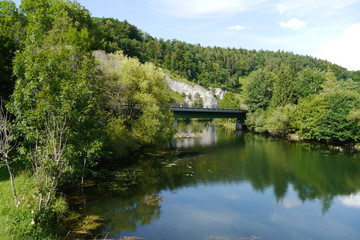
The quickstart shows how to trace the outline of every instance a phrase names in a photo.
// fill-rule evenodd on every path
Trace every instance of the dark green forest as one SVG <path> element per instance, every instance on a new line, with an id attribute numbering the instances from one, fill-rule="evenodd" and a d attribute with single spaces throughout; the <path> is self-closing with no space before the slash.
<path id="1" fill-rule="evenodd" d="M 6 227 L 0 231 L 0 236 L 11 236 L 10 239 L 55 239 L 58 230 L 53 227 L 69 212 L 62 191 L 69 185 L 83 183 L 84 178 L 90 178 L 97 175 L 96 167 L 125 159 L 130 154 L 166 145 L 173 136 L 169 91 L 163 73 L 163 69 L 205 87 L 219 87 L 227 90 L 224 106 L 238 108 L 246 106 L 248 113 L 246 124 L 250 130 L 278 135 L 296 134 L 303 139 L 356 144 L 360 142 L 360 71 L 354 72 L 323 60 L 282 51 L 277 52 L 203 46 L 190 44 L 177 40 L 166 40 L 153 37 L 127 22 L 109 18 L 94 18 L 89 11 L 76 2 L 68 0 L 22 0 L 19 7 L 10 0 L 0 0 L 0 94 L 1 100 L 0 123 L 0 141 L 1 165 L 6 171 L 7 181 L 1 182 L 0 189 L 9 193 L 1 199 L 0 220 Z M 240 95 L 241 100 L 233 101 Z"/>

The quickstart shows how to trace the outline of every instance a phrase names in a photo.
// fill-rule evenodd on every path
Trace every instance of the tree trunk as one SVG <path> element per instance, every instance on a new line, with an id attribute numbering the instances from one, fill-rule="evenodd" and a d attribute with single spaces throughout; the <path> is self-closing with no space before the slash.
<path id="1" fill-rule="evenodd" d="M 15 186 L 14 177 L 13 173 L 12 172 L 9 164 L 7 160 L 5 162 L 9 175 L 9 177 L 11 185 L 13 196 L 16 207 L 18 207 L 20 203 L 19 199 L 18 198 Z"/>

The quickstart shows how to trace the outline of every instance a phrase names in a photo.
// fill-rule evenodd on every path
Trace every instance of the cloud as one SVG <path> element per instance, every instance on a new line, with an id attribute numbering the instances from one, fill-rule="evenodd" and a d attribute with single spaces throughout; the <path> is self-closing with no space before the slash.
<path id="1" fill-rule="evenodd" d="M 234 25 L 230 26 L 226 29 L 229 31 L 240 31 L 249 29 L 249 27 L 240 25 Z"/>
<path id="2" fill-rule="evenodd" d="M 360 23 L 357 23 L 350 26 L 342 32 L 340 36 L 325 45 L 320 53 L 316 55 L 316 57 L 327 60 L 331 62 L 342 66 L 350 70 L 360 70 L 360 63 L 359 59 L 360 53 Z"/>
<path id="3" fill-rule="evenodd" d="M 288 209 L 296 207 L 300 205 L 301 205 L 301 203 L 298 199 L 292 198 L 286 198 L 282 200 L 281 203 L 281 204 L 283 207 Z"/>
<path id="4" fill-rule="evenodd" d="M 355 4 L 358 4 L 358 0 L 326 0 L 328 1 L 320 0 L 283 0 L 276 3 L 275 6 L 276 11 L 282 14 L 297 14 L 298 16 L 302 16 L 306 15 L 310 13 L 320 15 L 332 15 L 341 13 L 344 8 L 347 8 Z"/>
<path id="5" fill-rule="evenodd" d="M 339 199 L 344 206 L 355 208 L 360 208 L 360 193 L 356 193 L 358 194 L 352 194 L 348 196 L 339 197 Z"/>
<path id="6" fill-rule="evenodd" d="M 251 1 L 245 0 L 148 0 L 157 6 L 158 10 L 165 12 L 173 16 L 183 18 L 212 18 L 227 17 L 243 11 L 246 11 L 251 9 L 255 6 L 267 0 L 255 0 Z"/>
<path id="7" fill-rule="evenodd" d="M 279 24 L 281 27 L 293 30 L 298 30 L 303 28 L 307 26 L 306 22 L 300 20 L 295 18 L 292 18 L 292 19 L 286 22 L 280 22 Z"/>

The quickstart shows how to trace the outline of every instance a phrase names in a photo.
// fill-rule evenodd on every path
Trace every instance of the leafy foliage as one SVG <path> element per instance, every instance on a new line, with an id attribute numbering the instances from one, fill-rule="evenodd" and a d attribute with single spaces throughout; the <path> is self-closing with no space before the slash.
<path id="1" fill-rule="evenodd" d="M 219 100 L 219 106 L 220 108 L 233 109 L 240 109 L 243 101 L 240 95 L 232 92 L 226 92 L 224 95 L 223 99 Z"/>
<path id="2" fill-rule="evenodd" d="M 172 136 L 172 114 L 170 111 L 170 100 L 169 95 L 170 89 L 166 86 L 165 77 L 152 64 L 148 63 L 142 64 L 136 59 L 125 57 L 121 51 L 107 56 L 104 52 L 96 52 L 95 55 L 100 62 L 102 70 L 107 78 L 106 86 L 109 108 L 113 110 L 113 115 L 110 119 L 108 128 L 110 139 L 113 145 L 112 149 L 119 153 L 120 156 L 128 150 L 135 150 L 142 146 L 152 146 L 168 142 Z"/>
<path id="3" fill-rule="evenodd" d="M 259 70 L 252 72 L 247 79 L 248 83 L 245 88 L 245 93 L 246 95 L 245 102 L 249 107 L 251 112 L 259 109 L 266 110 L 269 106 L 272 98 L 273 92 L 273 86 L 276 75 L 270 72 L 266 69 L 259 69 Z"/>
<path id="4" fill-rule="evenodd" d="M 312 94 L 318 94 L 321 90 L 321 84 L 325 81 L 326 77 L 326 72 L 320 70 L 318 69 L 306 68 L 299 72 L 298 72 L 296 77 L 294 80 L 294 93 L 296 100 L 306 97 Z"/>
<path id="5" fill-rule="evenodd" d="M 0 3 L 0 97 L 4 97 L 6 100 L 11 95 L 15 84 L 15 79 L 12 73 L 12 59 L 14 58 L 16 50 L 21 49 L 21 43 L 23 36 L 23 30 L 22 26 L 24 20 L 23 15 L 20 14 L 14 2 L 7 0 L 2 0 Z"/>
<path id="6" fill-rule="evenodd" d="M 298 120 L 299 134 L 304 138 L 328 141 L 341 140 L 339 141 L 359 140 L 360 132 L 360 127 L 348 119 L 350 112 L 354 113 L 355 109 L 360 109 L 360 95 L 350 92 L 338 91 L 340 92 L 329 93 L 325 93 L 305 99 L 299 104 Z"/>

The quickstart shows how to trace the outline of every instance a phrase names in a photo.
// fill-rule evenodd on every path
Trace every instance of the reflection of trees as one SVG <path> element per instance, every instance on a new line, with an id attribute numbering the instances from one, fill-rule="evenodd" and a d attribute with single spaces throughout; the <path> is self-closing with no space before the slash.
<path id="1" fill-rule="evenodd" d="M 160 209 L 161 197 L 154 195 L 146 195 L 138 198 L 132 199 L 112 199 L 112 201 L 107 201 L 105 204 L 110 207 L 109 216 L 103 215 L 107 221 L 105 232 L 120 233 L 124 230 L 131 231 L 136 231 L 136 224 L 146 225 L 150 224 L 154 220 L 159 219 L 160 215 Z M 100 203 L 104 204 L 104 202 Z"/>
<path id="2" fill-rule="evenodd" d="M 116 194 L 111 196 L 96 196 L 96 199 L 88 203 L 86 214 L 95 214 L 101 216 L 105 221 L 103 232 L 110 232 L 114 234 L 119 234 L 124 231 L 136 231 L 137 225 L 149 225 L 152 221 L 160 218 L 160 208 L 162 197 L 158 195 L 144 195 L 140 194 L 132 196 L 125 196 L 120 194 Z"/>
<path id="3" fill-rule="evenodd" d="M 209 147 L 213 146 L 217 144 L 217 135 L 216 128 L 212 125 L 210 121 L 202 121 L 198 122 L 193 122 L 197 124 L 185 125 L 181 122 L 178 125 L 178 131 L 185 132 L 193 133 L 197 133 L 200 135 L 197 137 L 185 138 L 177 139 L 173 139 L 171 143 L 172 148 L 182 149 L 200 147 Z"/>
<path id="4" fill-rule="evenodd" d="M 233 135 L 226 136 L 218 135 L 219 143 L 209 150 L 199 150 L 204 155 L 198 155 L 199 149 L 193 149 L 193 154 L 188 150 L 184 150 L 162 159 L 151 159 L 142 162 L 127 173 L 124 177 L 101 185 L 96 191 L 101 191 L 88 194 L 96 197 L 87 208 L 90 213 L 102 216 L 107 221 L 105 232 L 120 233 L 124 231 L 135 231 L 137 224 L 145 225 L 160 217 L 161 197 L 157 195 L 163 190 L 174 190 L 185 187 L 203 184 L 250 182 L 255 190 L 262 191 L 272 187 L 275 195 L 279 203 L 285 196 L 291 185 L 301 201 L 317 199 L 322 202 L 323 212 L 328 211 L 335 196 L 348 195 L 360 191 L 360 169 L 359 154 L 355 155 L 330 151 L 318 146 L 313 149 L 312 145 L 297 143 L 288 143 L 250 134 L 246 134 L 238 138 L 229 141 L 223 140 Z M 130 183 L 128 190 L 124 191 L 122 187 L 124 183 Z M 118 190 L 113 190 L 109 195 L 109 188 L 116 189 L 119 184 Z"/>
<path id="5" fill-rule="evenodd" d="M 160 218 L 161 211 L 160 210 L 162 198 L 158 193 L 156 184 L 159 180 L 154 176 L 158 168 L 152 168 L 144 174 L 142 167 L 148 168 L 144 165 L 141 167 L 136 167 L 126 169 L 118 172 L 114 172 L 107 178 L 100 182 L 94 187 L 86 189 L 86 194 L 88 198 L 85 210 L 85 215 L 96 215 L 101 216 L 104 220 L 104 227 L 102 231 L 106 233 L 110 232 L 113 234 L 120 234 L 124 231 L 136 231 L 138 225 L 148 225 L 153 221 Z"/>
<path id="6" fill-rule="evenodd" d="M 281 141 L 250 134 L 246 134 L 244 139 L 238 139 L 227 147 L 221 146 L 210 155 L 200 157 L 193 161 L 184 159 L 173 169 L 164 169 L 162 175 L 168 178 L 166 187 L 173 189 L 180 186 L 204 183 L 227 182 L 249 181 L 255 190 L 264 191 L 266 188 L 273 187 L 274 193 L 278 201 L 284 198 L 291 184 L 297 193 L 299 199 L 303 201 L 308 200 L 319 199 L 322 203 L 324 213 L 330 208 L 333 198 L 339 195 L 347 195 L 359 191 L 360 187 L 360 162 L 354 160 L 360 155 L 335 152 L 330 151 L 325 147 L 303 143 L 286 143 Z M 192 178 L 186 177 L 188 173 L 192 173 Z M 186 166 L 191 165 L 191 170 L 192 171 Z M 179 180 L 174 183 L 174 179 Z"/>

